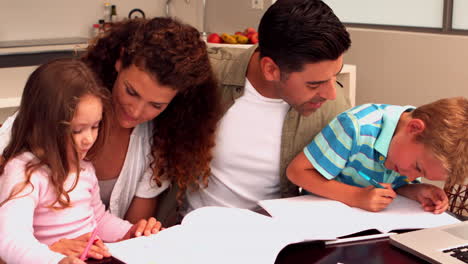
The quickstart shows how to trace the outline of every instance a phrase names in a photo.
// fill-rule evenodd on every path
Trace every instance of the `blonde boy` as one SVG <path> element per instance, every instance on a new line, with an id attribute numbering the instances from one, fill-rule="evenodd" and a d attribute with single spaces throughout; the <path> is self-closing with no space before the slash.
<path id="1" fill-rule="evenodd" d="M 340 201 L 351 206 L 371 211 L 380 211 L 387 207 L 398 194 L 420 202 L 424 209 L 438 214 L 444 212 L 448 206 L 448 199 L 443 190 L 433 185 L 421 183 L 414 180 L 422 177 L 432 180 L 447 180 L 449 184 L 462 183 L 468 174 L 468 100 L 464 96 L 439 100 L 419 107 L 370 104 L 358 106 L 339 115 L 322 130 L 314 139 L 290 164 L 287 170 L 288 179 L 308 191 L 321 196 Z M 382 188 L 375 187 L 380 184 Z"/>

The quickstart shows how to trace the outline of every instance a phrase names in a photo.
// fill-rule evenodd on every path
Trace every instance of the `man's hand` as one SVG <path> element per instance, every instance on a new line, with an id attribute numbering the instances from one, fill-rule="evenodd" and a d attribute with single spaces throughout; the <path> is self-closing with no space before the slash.
<path id="1" fill-rule="evenodd" d="M 91 236 L 91 232 L 80 236 L 73 239 L 61 239 L 49 246 L 49 249 L 55 252 L 57 252 L 67 256 L 80 257 L 86 247 L 89 239 Z M 101 259 L 104 257 L 110 257 L 111 255 L 108 250 L 104 244 L 101 239 L 96 239 L 93 244 L 90 248 L 87 256 L 96 259 Z M 74 263 L 72 262 L 65 262 L 68 263 Z"/>

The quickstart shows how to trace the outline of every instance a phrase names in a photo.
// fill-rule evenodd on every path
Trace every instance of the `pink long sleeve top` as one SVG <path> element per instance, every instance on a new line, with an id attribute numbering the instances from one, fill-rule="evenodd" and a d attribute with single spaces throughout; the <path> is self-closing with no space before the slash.
<path id="1" fill-rule="evenodd" d="M 11 200 L 0 207 L 0 258 L 9 264 L 20 263 L 57 263 L 66 256 L 49 250 L 48 246 L 62 238 L 71 239 L 92 231 L 97 226 L 99 237 L 106 242 L 116 241 L 125 235 L 132 225 L 128 222 L 116 217 L 105 211 L 105 207 L 100 199 L 98 183 L 94 168 L 90 162 L 82 161 L 80 175 L 77 185 L 69 194 L 71 202 L 71 207 L 58 210 L 47 207 L 57 198 L 49 182 L 47 167 L 42 167 L 33 173 L 30 180 L 31 184 L 26 187 L 17 198 Z M 36 157 L 31 153 L 26 152 L 9 161 L 5 169 L 4 174 L 0 176 L 0 202 L 4 201 L 18 184 L 25 181 L 25 165 Z M 73 185 L 76 179 L 75 173 L 69 175 L 64 185 L 65 190 L 69 190 Z"/>

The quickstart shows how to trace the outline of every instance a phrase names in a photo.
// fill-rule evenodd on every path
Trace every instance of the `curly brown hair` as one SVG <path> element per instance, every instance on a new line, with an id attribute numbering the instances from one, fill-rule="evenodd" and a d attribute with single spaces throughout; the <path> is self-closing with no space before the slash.
<path id="1" fill-rule="evenodd" d="M 214 136 L 217 123 L 221 116 L 220 97 L 214 75 L 209 61 L 205 42 L 201 38 L 199 32 L 194 28 L 170 18 L 157 17 L 150 20 L 144 19 L 136 19 L 114 24 L 111 29 L 89 46 L 82 59 L 101 77 L 104 84 L 111 91 L 118 74 L 114 66 L 119 58 L 124 69 L 132 65 L 136 66 L 149 74 L 162 85 L 168 86 L 176 90 L 177 94 L 165 110 L 153 120 L 154 128 L 152 148 L 151 154 L 153 158 L 151 165 L 154 179 L 160 187 L 163 176 L 178 186 L 177 200 L 180 205 L 186 189 L 196 189 L 202 184 L 206 186 L 210 172 L 209 164 L 212 158 L 211 150 L 214 145 Z"/>

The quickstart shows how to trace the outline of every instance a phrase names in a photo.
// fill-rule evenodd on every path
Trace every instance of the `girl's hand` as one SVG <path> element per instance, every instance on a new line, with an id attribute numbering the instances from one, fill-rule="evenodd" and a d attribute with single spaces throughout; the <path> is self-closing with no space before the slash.
<path id="1" fill-rule="evenodd" d="M 155 219 L 154 217 L 150 217 L 148 220 L 142 219 L 132 226 L 127 233 L 122 239 L 123 240 L 141 236 L 143 235 L 147 236 L 158 233 L 161 229 L 162 226 L 160 222 Z"/>
<path id="2" fill-rule="evenodd" d="M 68 256 L 70 257 L 66 257 L 62 259 L 62 260 L 57 263 L 59 264 L 86 264 L 85 262 L 76 257 L 72 257 Z"/>
<path id="3" fill-rule="evenodd" d="M 57 252 L 67 256 L 80 257 L 87 245 L 88 241 L 91 236 L 91 232 L 90 232 L 73 239 L 61 239 L 49 246 L 49 249 L 55 252 Z M 101 259 L 104 257 L 110 257 L 111 255 L 108 250 L 104 244 L 101 239 L 96 239 L 93 244 L 90 248 L 87 256 L 96 259 Z M 75 263 L 73 262 L 65 262 L 68 263 Z"/>

